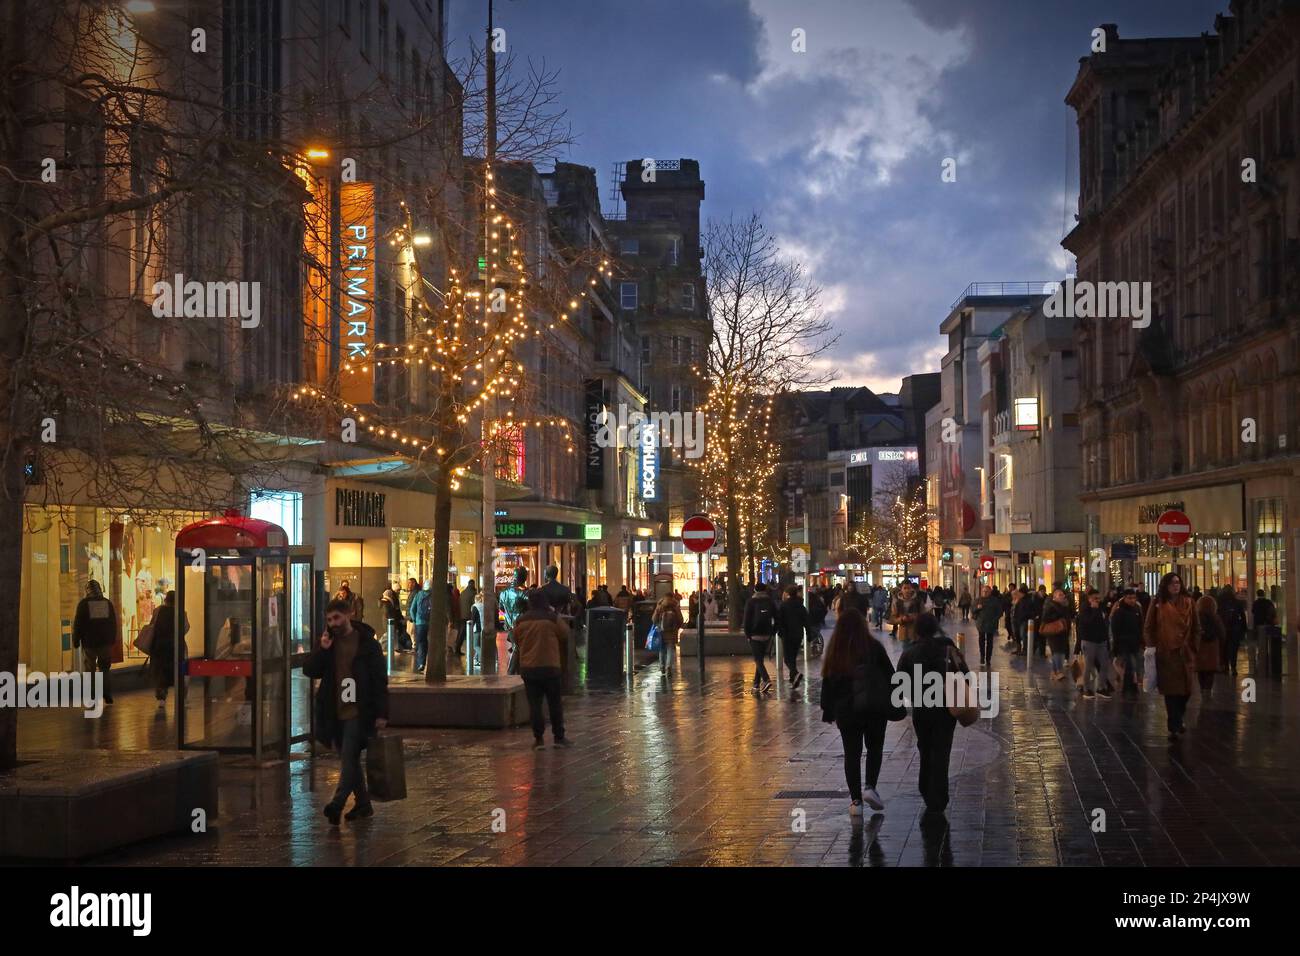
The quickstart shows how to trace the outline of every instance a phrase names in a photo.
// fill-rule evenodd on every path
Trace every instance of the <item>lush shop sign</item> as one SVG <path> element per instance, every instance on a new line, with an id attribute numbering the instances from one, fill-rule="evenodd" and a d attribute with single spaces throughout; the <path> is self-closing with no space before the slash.
<path id="1" fill-rule="evenodd" d="M 495 524 L 497 538 L 511 540 L 586 540 L 586 528 L 584 524 L 540 520 L 510 519 L 498 519 Z"/>

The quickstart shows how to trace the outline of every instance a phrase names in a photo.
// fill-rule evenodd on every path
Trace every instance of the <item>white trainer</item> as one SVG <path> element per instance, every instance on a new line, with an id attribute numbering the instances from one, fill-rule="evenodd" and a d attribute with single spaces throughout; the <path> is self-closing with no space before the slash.
<path id="1" fill-rule="evenodd" d="M 866 804 L 876 811 L 880 811 L 884 809 L 884 804 L 875 788 L 868 788 L 863 792 L 863 797 Z"/>

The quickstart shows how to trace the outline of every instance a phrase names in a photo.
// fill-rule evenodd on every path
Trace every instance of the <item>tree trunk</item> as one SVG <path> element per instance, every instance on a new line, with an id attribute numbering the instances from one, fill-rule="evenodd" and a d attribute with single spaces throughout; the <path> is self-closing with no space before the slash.
<path id="1" fill-rule="evenodd" d="M 430 683 L 446 682 L 447 676 L 447 627 L 451 618 L 447 583 L 448 579 L 448 560 L 450 540 L 452 468 L 445 461 L 438 469 L 435 487 L 434 532 L 431 579 L 433 588 L 430 605 L 429 656 L 426 665 L 426 681 Z"/>
<path id="2" fill-rule="evenodd" d="M 726 545 L 728 580 L 728 598 L 727 602 L 729 627 L 732 631 L 739 630 L 741 626 L 743 613 L 740 577 L 742 568 L 741 542 L 742 538 L 738 502 L 733 492 L 728 488 L 724 495 L 724 503 L 726 530 Z"/>
<path id="3" fill-rule="evenodd" d="M 29 287 L 28 251 L 21 246 L 23 216 L 23 184 L 12 174 L 0 177 L 0 350 L 0 393 L 10 403 L 0 415 L 0 573 L 15 594 L 21 585 L 24 481 L 23 470 L 24 445 L 16 432 L 25 402 L 21 381 L 15 381 L 29 314 L 23 298 Z M 25 59 L 25 28 L 30 14 L 25 3 L 9 3 L 0 37 L 0 74 L 6 78 L 0 97 L 0 164 L 18 170 L 25 140 L 23 120 L 28 114 L 31 89 L 30 80 L 16 78 L 15 67 Z M 12 607 L 7 626 L 0 627 L 0 671 L 16 676 L 18 667 L 21 602 Z M 0 706 L 0 771 L 17 765 L 17 708 Z"/>

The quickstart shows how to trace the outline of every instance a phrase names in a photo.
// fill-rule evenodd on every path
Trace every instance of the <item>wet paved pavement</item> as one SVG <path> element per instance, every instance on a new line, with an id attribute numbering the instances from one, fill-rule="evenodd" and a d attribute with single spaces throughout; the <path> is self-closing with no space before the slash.
<path id="1" fill-rule="evenodd" d="M 633 691 L 587 691 L 564 701 L 573 748 L 533 751 L 530 731 L 405 731 L 409 798 L 377 805 L 375 818 L 332 829 L 319 811 L 337 779 L 337 760 L 296 756 L 287 766 L 258 770 L 223 761 L 220 819 L 211 833 L 153 841 L 88 862 L 124 865 L 963 865 L 1300 865 L 1300 697 L 1296 682 L 1259 682 L 1259 701 L 1247 704 L 1225 685 L 1191 703 L 1185 740 L 1167 743 L 1162 700 L 1082 699 L 1070 684 L 1050 681 L 1043 661 L 1027 679 L 1022 659 L 1008 657 L 1000 642 L 993 662 L 1001 685 L 999 714 L 955 733 L 947 825 L 922 825 L 911 720 L 890 724 L 880 786 L 886 813 L 855 827 L 849 819 L 838 731 L 819 720 L 817 671 L 802 691 L 781 687 L 760 701 L 747 692 L 751 663 L 738 658 L 710 659 L 702 692 L 692 658 L 668 686 L 654 664 L 638 672 Z M 27 711 L 20 726 L 24 746 L 165 746 L 171 720 L 157 717 L 150 694 L 124 694 L 104 722 Z M 1105 811 L 1105 832 L 1094 832 L 1095 810 Z M 1248 651 L 1242 651 L 1242 677 L 1251 671 Z"/>

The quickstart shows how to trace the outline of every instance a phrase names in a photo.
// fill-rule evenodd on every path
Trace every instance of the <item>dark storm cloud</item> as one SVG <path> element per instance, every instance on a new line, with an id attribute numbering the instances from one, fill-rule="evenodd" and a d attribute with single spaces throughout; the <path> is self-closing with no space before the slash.
<path id="1" fill-rule="evenodd" d="M 497 19 L 517 53 L 562 69 L 560 82 L 579 143 L 564 158 L 596 167 L 603 194 L 614 162 L 644 156 L 698 158 L 708 188 L 704 215 L 719 218 L 756 210 L 826 289 L 826 302 L 842 336 L 834 355 L 845 380 L 893 389 L 904 374 L 936 369 L 942 343 L 936 331 L 956 295 L 971 281 L 1052 279 L 1061 276 L 1068 262 L 1058 242 L 1072 222 L 1078 169 L 1073 116 L 1062 101 L 1097 23 L 1117 22 L 1122 36 L 1193 35 L 1213 29 L 1214 14 L 1227 5 L 1209 0 L 1144 0 L 1138 3 L 1016 0 L 787 0 L 572 3 L 497 0 Z M 481 42 L 485 2 L 453 4 L 452 35 Z M 798 55 L 789 48 L 792 28 L 806 31 L 808 52 Z M 958 182 L 939 181 L 944 158 L 958 159 Z"/>

